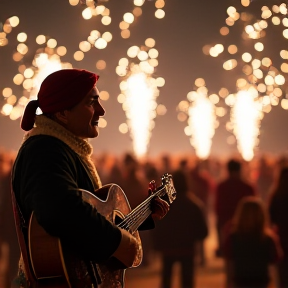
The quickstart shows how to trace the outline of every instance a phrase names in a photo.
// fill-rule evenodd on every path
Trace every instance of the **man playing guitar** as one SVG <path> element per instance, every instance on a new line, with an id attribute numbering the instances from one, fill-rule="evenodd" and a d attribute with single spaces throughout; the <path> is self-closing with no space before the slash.
<path id="1" fill-rule="evenodd" d="M 12 197 L 19 242 L 22 254 L 19 266 L 19 272 L 13 287 L 47 287 L 51 288 L 68 287 L 74 288 L 103 287 L 101 283 L 105 282 L 100 266 L 107 263 L 114 269 L 125 269 L 134 265 L 141 250 L 141 243 L 137 236 L 137 232 L 128 230 L 112 222 L 117 218 L 125 217 L 129 212 L 129 204 L 125 204 L 125 194 L 121 193 L 118 185 L 105 186 L 103 189 L 93 162 L 91 161 L 92 147 L 87 140 L 98 136 L 98 126 L 99 118 L 105 115 L 105 111 L 99 101 L 99 92 L 95 85 L 99 76 L 86 70 L 74 69 L 64 69 L 51 74 L 42 82 L 38 95 L 38 99 L 30 101 L 25 109 L 21 124 L 21 128 L 26 131 L 23 142 L 14 164 L 12 175 Z M 55 244 L 46 244 L 41 246 L 40 239 L 45 239 L 44 234 L 58 240 L 57 248 L 60 252 L 64 275 L 46 275 L 46 270 L 53 269 L 57 266 L 51 263 L 40 271 L 33 260 L 33 235 L 35 225 L 40 227 L 43 231 L 39 234 L 36 243 L 40 245 L 39 251 L 43 262 L 46 256 L 51 256 L 51 247 Z M 154 219 L 162 219 L 169 210 L 169 204 L 158 196 L 151 198 L 150 211 L 139 223 L 139 229 L 150 229 L 154 227 Z M 114 201 L 125 207 L 123 215 L 116 215 L 115 209 L 108 205 L 107 196 L 115 197 Z M 166 177 L 165 182 L 161 190 L 169 191 L 173 189 L 170 179 Z M 36 115 L 36 108 L 41 108 L 42 115 Z M 122 287 L 123 283 L 118 281 L 118 287 Z M 93 200 L 97 202 L 93 207 Z M 101 206 L 101 211 L 96 207 Z"/>

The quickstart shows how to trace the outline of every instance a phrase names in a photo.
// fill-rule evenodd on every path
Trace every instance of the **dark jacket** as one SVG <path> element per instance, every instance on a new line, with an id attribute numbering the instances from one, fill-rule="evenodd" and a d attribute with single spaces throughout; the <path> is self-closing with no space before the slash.
<path id="1" fill-rule="evenodd" d="M 288 204 L 288 195 L 283 193 L 273 193 L 271 197 L 271 200 L 269 204 L 269 210 L 270 217 L 272 224 L 276 225 L 277 227 L 277 231 L 284 254 L 284 258 L 288 260 L 288 208 L 287 210 Z"/>
<path id="2" fill-rule="evenodd" d="M 231 220 L 236 209 L 237 205 L 242 198 L 248 196 L 255 196 L 256 194 L 254 187 L 247 183 L 242 180 L 243 179 L 237 178 L 229 177 L 218 185 L 216 189 L 215 202 L 215 211 L 217 218 L 217 222 L 220 227 L 223 227 L 227 222 Z"/>
<path id="3" fill-rule="evenodd" d="M 38 135 L 29 138 L 20 149 L 14 165 L 13 178 L 13 189 L 22 212 L 26 221 L 28 222 L 32 211 L 34 211 L 36 218 L 41 226 L 51 235 L 59 237 L 63 243 L 72 249 L 82 258 L 101 262 L 111 256 L 118 246 L 121 239 L 121 234 L 119 230 L 104 217 L 98 213 L 96 209 L 81 199 L 76 189 L 81 188 L 92 192 L 98 187 L 93 187 L 88 170 L 81 161 L 78 155 L 69 147 L 64 143 L 56 138 L 50 136 Z"/>
<path id="4" fill-rule="evenodd" d="M 66 268 L 70 277 L 70 282 L 75 283 L 75 287 L 91 287 L 92 282 L 96 288 L 99 277 L 95 263 L 101 263 L 109 258 L 117 248 L 121 240 L 121 231 L 103 216 L 97 212 L 96 208 L 82 200 L 77 189 L 80 188 L 93 192 L 99 187 L 93 187 L 89 170 L 78 155 L 65 143 L 54 137 L 43 135 L 29 137 L 22 146 L 15 161 L 12 174 L 12 187 L 27 226 L 33 210 L 39 224 L 51 235 L 60 238 L 65 258 Z M 14 286 L 28 287 L 22 268 L 20 267 L 18 276 L 14 282 Z"/>
<path id="5" fill-rule="evenodd" d="M 230 234 L 225 244 L 225 257 L 232 262 L 233 266 L 232 280 L 237 287 L 266 287 L 269 283 L 270 279 L 269 272 L 269 265 L 275 263 L 279 258 L 278 247 L 277 249 L 276 243 L 273 238 L 268 235 L 264 235 L 260 238 L 254 235 L 243 235 L 233 232 L 235 233 Z"/>
<path id="6" fill-rule="evenodd" d="M 169 212 L 161 222 L 157 223 L 157 229 L 155 229 L 155 243 L 157 250 L 168 255 L 194 255 L 194 242 L 203 240 L 208 234 L 208 229 L 204 213 L 203 205 L 199 199 L 194 198 L 189 198 L 184 195 L 180 196 L 178 194 L 176 199 L 171 206 Z"/>

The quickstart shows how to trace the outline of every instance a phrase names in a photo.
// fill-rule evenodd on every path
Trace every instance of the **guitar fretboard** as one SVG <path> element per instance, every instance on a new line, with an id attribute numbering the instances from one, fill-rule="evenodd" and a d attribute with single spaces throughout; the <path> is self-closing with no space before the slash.
<path id="1" fill-rule="evenodd" d="M 165 195 L 166 193 L 166 184 L 165 186 L 161 188 L 157 191 L 152 194 L 134 209 L 128 214 L 126 216 L 121 223 L 118 224 L 118 227 L 129 231 L 132 233 L 136 231 L 139 227 L 149 216 L 152 213 L 151 208 L 151 203 L 152 199 L 158 196 L 160 197 Z"/>

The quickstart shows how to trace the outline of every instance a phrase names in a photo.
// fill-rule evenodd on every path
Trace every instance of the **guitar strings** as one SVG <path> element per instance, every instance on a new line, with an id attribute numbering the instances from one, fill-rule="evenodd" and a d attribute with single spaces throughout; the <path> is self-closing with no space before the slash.
<path id="1" fill-rule="evenodd" d="M 126 216 L 122 222 L 117 226 L 121 227 L 123 227 L 122 226 L 127 228 L 135 222 L 135 218 L 136 219 L 138 220 L 139 217 L 142 217 L 143 213 L 144 212 L 148 210 L 149 212 L 150 205 L 150 201 L 157 193 L 151 195 L 146 199 L 132 211 L 128 214 Z"/>
<path id="2" fill-rule="evenodd" d="M 137 219 L 136 217 L 136 221 L 133 224 L 130 229 L 134 232 L 135 231 L 137 230 L 139 226 L 143 223 L 143 220 L 141 219 L 145 219 L 151 214 L 151 210 L 150 207 L 147 207 L 147 209 L 143 211 L 142 215 L 141 215 L 142 217 Z"/>
<path id="3" fill-rule="evenodd" d="M 132 211 L 128 214 L 126 216 L 124 219 L 118 226 L 119 227 L 133 232 L 137 230 L 137 229 L 146 218 L 151 214 L 150 201 L 153 198 L 157 196 L 162 196 L 166 194 L 164 193 L 160 193 L 167 189 L 164 188 L 168 188 L 165 186 L 159 190 L 153 194 L 152 194 L 147 198 L 138 206 Z"/>
<path id="4" fill-rule="evenodd" d="M 150 203 L 146 203 L 146 205 L 141 205 L 141 210 L 137 211 L 137 213 L 132 213 L 127 215 L 129 216 L 123 220 L 118 226 L 119 227 L 124 229 L 131 230 L 132 225 L 136 226 L 140 221 L 141 223 L 143 218 L 145 220 L 144 216 L 146 216 L 148 217 L 151 211 L 150 207 Z M 140 209 L 140 206 L 139 207 Z M 137 227 L 136 228 L 137 230 Z"/>
<path id="5" fill-rule="evenodd" d="M 136 221 L 133 223 L 132 224 L 130 227 L 129 231 L 133 233 L 134 232 L 136 231 L 143 221 L 142 219 L 146 220 L 145 219 L 151 214 L 151 210 L 149 209 L 147 209 L 143 214 L 142 216 L 141 214 L 142 218 L 141 220 L 140 218 L 136 219 L 139 221 Z"/>
<path id="6" fill-rule="evenodd" d="M 142 215 L 136 214 L 134 218 L 132 219 L 134 220 L 136 219 L 137 221 L 133 223 L 132 221 L 132 225 L 134 225 L 130 227 L 130 231 L 133 230 L 133 232 L 137 230 L 140 225 L 141 225 L 143 221 L 142 219 L 144 219 L 144 220 L 151 214 L 150 203 L 149 201 L 149 206 L 145 207 L 145 210 L 142 210 Z M 165 185 L 165 186 L 150 196 L 156 197 L 157 196 L 162 196 L 166 194 L 167 194 L 167 190 L 171 195 L 173 195 L 172 192 L 176 193 L 175 189 L 173 186 L 169 185 Z M 164 189 L 166 191 L 165 193 L 161 193 Z M 139 217 L 136 216 L 141 216 L 141 218 Z"/>

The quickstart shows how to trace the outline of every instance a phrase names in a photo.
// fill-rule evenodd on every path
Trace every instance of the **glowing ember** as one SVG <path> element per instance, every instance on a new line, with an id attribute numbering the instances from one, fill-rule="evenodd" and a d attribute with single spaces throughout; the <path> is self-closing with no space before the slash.
<path id="1" fill-rule="evenodd" d="M 254 154 L 254 147 L 258 144 L 258 140 L 260 121 L 262 118 L 261 106 L 259 104 L 255 99 L 258 93 L 255 89 L 250 89 L 247 91 L 242 91 L 238 92 L 236 96 L 234 105 L 231 111 L 231 121 L 233 125 L 233 132 L 237 140 L 238 148 L 243 158 L 247 161 L 253 160 Z"/>

